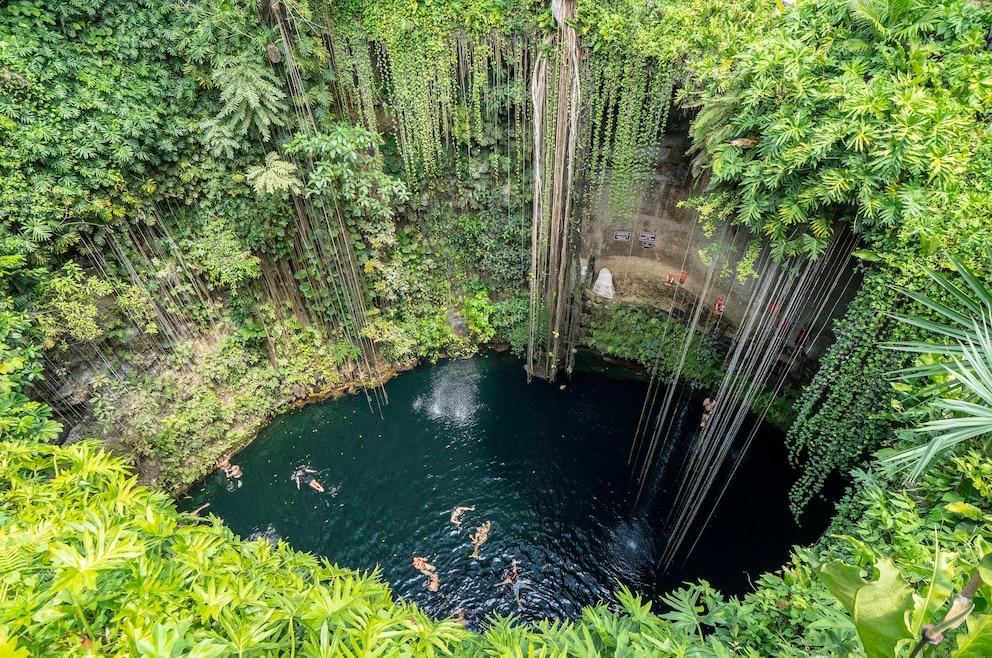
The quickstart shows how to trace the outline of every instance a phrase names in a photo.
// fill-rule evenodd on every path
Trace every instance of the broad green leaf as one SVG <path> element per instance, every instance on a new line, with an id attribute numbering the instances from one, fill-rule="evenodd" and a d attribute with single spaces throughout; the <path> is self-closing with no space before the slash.
<path id="1" fill-rule="evenodd" d="M 848 612 L 853 615 L 854 609 L 855 597 L 858 591 L 867 584 L 860 574 L 860 569 L 855 566 L 849 565 L 840 560 L 835 560 L 823 566 L 820 571 L 820 578 L 832 593 L 841 603 Z"/>
<path id="2" fill-rule="evenodd" d="M 217 658 L 228 654 L 228 646 L 213 642 L 209 640 L 204 640 L 197 643 L 190 651 L 185 658 Z"/>
<path id="3" fill-rule="evenodd" d="M 932 616 L 943 604 L 953 591 L 952 581 L 954 572 L 953 561 L 957 554 L 937 550 L 926 595 L 918 600 L 913 613 L 911 630 L 913 637 L 921 637 L 923 626 L 930 622 Z"/>
<path id="4" fill-rule="evenodd" d="M 853 617 L 856 629 L 869 658 L 891 658 L 899 641 L 912 636 L 906 621 L 906 612 L 913 608 L 913 594 L 889 559 L 881 559 L 876 566 L 879 572 L 878 581 L 867 582 L 860 576 L 860 569 L 837 560 L 824 565 L 820 572 L 821 579 Z"/>
<path id="5" fill-rule="evenodd" d="M 967 618 L 967 633 L 963 634 L 959 632 L 956 636 L 957 648 L 950 658 L 989 658 L 992 654 L 992 614 L 973 614 Z"/>
<path id="6" fill-rule="evenodd" d="M 979 565 L 979 572 L 983 581 L 988 585 L 992 585 L 992 552 L 983 557 Z"/>
<path id="7" fill-rule="evenodd" d="M 953 502 L 945 505 L 944 509 L 951 513 L 966 517 L 966 518 L 977 521 L 981 521 L 983 517 L 983 513 L 982 510 L 975 506 L 964 502 Z"/>
<path id="8" fill-rule="evenodd" d="M 874 252 L 866 249 L 852 251 L 852 255 L 858 259 L 870 262 L 877 262 L 883 260 L 880 256 Z"/>
<path id="9" fill-rule="evenodd" d="M 857 630 L 869 658 L 891 658 L 900 640 L 913 637 L 906 621 L 906 612 L 913 607 L 912 591 L 908 586 L 890 560 L 886 558 L 879 561 L 876 567 L 879 572 L 878 580 L 865 586 L 856 592 L 854 606 L 854 619 Z"/>
<path id="10" fill-rule="evenodd" d="M 17 638 L 8 638 L 8 632 L 6 626 L 0 624 L 0 658 L 26 658 L 30 655 L 28 650 L 23 648 L 17 648 Z"/>

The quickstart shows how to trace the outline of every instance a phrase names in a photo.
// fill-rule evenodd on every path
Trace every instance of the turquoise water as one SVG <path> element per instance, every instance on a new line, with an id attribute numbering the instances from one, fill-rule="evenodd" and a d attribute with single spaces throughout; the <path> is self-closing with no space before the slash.
<path id="1" fill-rule="evenodd" d="M 647 384 L 615 365 L 610 373 L 577 372 L 564 386 L 536 380 L 527 385 L 519 359 L 491 353 L 468 360 L 449 361 L 403 373 L 386 385 L 390 403 L 379 410 L 362 395 L 314 404 L 276 419 L 253 444 L 232 459 L 243 471 L 240 487 L 215 472 L 180 503 L 184 510 L 205 504 L 242 537 L 279 539 L 344 566 L 363 571 L 378 568 L 397 596 L 415 602 L 432 615 L 449 616 L 460 607 L 474 624 L 490 613 L 517 614 L 526 620 L 576 617 L 583 606 L 610 599 L 619 582 L 650 595 L 700 576 L 734 593 L 746 587 L 746 574 L 778 566 L 787 558 L 789 544 L 812 538 L 788 518 L 786 492 L 792 477 L 767 478 L 768 468 L 784 468 L 784 454 L 771 461 L 758 440 L 755 474 L 745 465 L 691 560 L 674 573 L 656 573 L 657 520 L 664 514 L 664 499 L 646 518 L 632 519 L 627 458 Z M 436 568 L 441 587 L 433 593 L 411 563 L 413 556 L 426 557 Z M 325 492 L 297 487 L 290 477 L 295 465 L 312 467 Z M 469 535 L 486 520 L 492 523 L 489 537 L 474 560 Z M 510 587 L 493 587 L 507 575 L 513 559 L 519 562 L 520 602 Z M 460 526 L 449 522 L 454 506 L 473 506 Z"/>

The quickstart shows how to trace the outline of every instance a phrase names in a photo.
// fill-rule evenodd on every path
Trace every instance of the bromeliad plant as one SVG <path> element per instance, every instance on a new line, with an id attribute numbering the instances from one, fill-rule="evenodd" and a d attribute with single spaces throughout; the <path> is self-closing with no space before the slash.
<path id="1" fill-rule="evenodd" d="M 941 342 L 896 342 L 886 345 L 890 349 L 918 354 L 917 364 L 893 373 L 895 389 L 907 394 L 903 402 L 897 403 L 910 420 L 926 419 L 903 436 L 919 444 L 885 454 L 883 463 L 895 470 L 908 470 L 907 480 L 916 480 L 939 455 L 965 442 L 984 438 L 983 448 L 988 449 L 987 439 L 992 436 L 992 292 L 973 269 L 951 256 L 948 260 L 959 276 L 952 277 L 930 270 L 924 270 L 948 301 L 942 301 L 908 290 L 902 292 L 934 313 L 934 318 L 903 315 L 892 315 L 900 321 L 929 332 Z"/>

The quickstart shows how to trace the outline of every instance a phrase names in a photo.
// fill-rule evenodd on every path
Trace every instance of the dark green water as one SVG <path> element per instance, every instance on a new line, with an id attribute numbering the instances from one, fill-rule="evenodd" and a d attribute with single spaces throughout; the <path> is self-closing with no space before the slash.
<path id="1" fill-rule="evenodd" d="M 651 522 L 631 520 L 627 458 L 646 386 L 642 380 L 577 371 L 564 389 L 536 380 L 527 385 L 519 359 L 493 354 L 467 360 L 450 361 L 405 373 L 386 384 L 390 404 L 372 412 L 364 395 L 316 404 L 276 419 L 252 445 L 232 459 L 245 473 L 238 488 L 217 471 L 180 503 L 187 511 L 205 503 L 241 537 L 279 539 L 352 569 L 369 570 L 378 566 L 398 597 L 413 601 L 435 616 L 449 616 L 461 607 L 475 623 L 491 612 L 519 614 L 524 620 L 576 617 L 584 606 L 609 599 L 618 582 L 650 595 L 691 579 L 704 578 L 732 593 L 746 589 L 746 575 L 781 565 L 791 544 L 809 540 L 826 522 L 801 532 L 788 517 L 786 492 L 793 478 L 781 475 L 785 455 L 772 460 L 761 445 L 777 446 L 782 437 L 754 445 L 756 471 L 743 467 L 691 559 L 679 571 L 662 576 L 654 569 L 656 534 Z M 295 465 L 308 464 L 327 491 L 298 490 L 290 477 Z M 520 563 L 520 579 L 533 589 L 522 589 L 519 608 L 510 587 L 494 588 L 510 567 L 512 558 Z M 440 575 L 440 592 L 429 592 L 425 578 L 410 565 L 413 556 L 426 556 Z M 492 521 L 490 536 L 474 560 L 469 535 L 484 521 Z M 459 527 L 448 520 L 455 505 L 476 506 Z M 663 498 L 649 519 L 664 513 Z M 777 467 L 779 477 L 767 477 Z"/>

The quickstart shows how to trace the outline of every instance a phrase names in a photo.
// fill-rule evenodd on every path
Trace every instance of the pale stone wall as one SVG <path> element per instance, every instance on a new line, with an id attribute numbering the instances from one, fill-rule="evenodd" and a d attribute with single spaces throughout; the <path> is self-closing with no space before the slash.
<path id="1" fill-rule="evenodd" d="M 612 217 L 604 197 L 583 219 L 580 262 L 586 268 L 592 260 L 594 271 L 586 276 L 590 286 L 602 267 L 611 270 L 616 300 L 649 304 L 666 310 L 677 309 L 688 312 L 701 295 L 709 310 L 718 298 L 724 299 L 728 334 L 740 323 L 749 300 L 758 285 L 752 277 L 741 285 L 732 273 L 748 239 L 745 235 L 707 236 L 695 210 L 678 207 L 680 203 L 692 195 L 694 187 L 690 158 L 686 154 L 690 140 L 683 125 L 673 127 L 684 131 L 668 134 L 652 151 L 656 163 L 652 178 L 632 217 L 625 220 Z M 813 327 L 808 318 L 797 323 L 792 333 L 806 327 L 814 338 L 820 333 L 820 339 L 810 346 L 810 356 L 817 356 L 832 339 L 827 322 L 821 321 Z M 719 238 L 725 243 L 718 251 L 727 255 L 707 287 L 708 268 L 699 252 L 714 246 Z M 860 282 L 860 276 L 854 276 L 847 290 L 838 290 L 828 304 L 836 316 L 842 314 Z M 646 248 L 639 239 L 642 233 L 654 234 L 655 240 Z M 615 239 L 617 230 L 631 233 L 629 241 Z M 670 273 L 677 277 L 673 286 L 665 285 Z M 685 269 L 685 281 L 679 284 L 679 275 Z M 728 259 L 732 267 L 723 267 Z M 728 250 L 726 242 L 735 246 Z"/>

